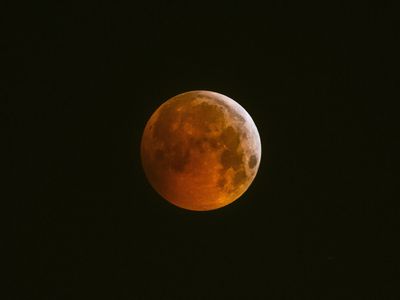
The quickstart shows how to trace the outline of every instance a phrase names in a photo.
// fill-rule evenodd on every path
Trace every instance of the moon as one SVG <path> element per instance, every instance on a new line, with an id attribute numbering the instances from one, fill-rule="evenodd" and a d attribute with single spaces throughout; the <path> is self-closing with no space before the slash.
<path id="1" fill-rule="evenodd" d="M 199 90 L 186 92 L 173 97 L 166 101 L 152 114 L 145 127 L 141 143 L 141 158 L 144 171 L 147 178 L 154 189 L 164 198 L 171 203 L 181 208 L 196 211 L 204 211 L 213 210 L 226 206 L 240 197 L 249 187 L 255 178 L 260 164 L 261 154 L 261 141 L 256 125 L 245 109 L 232 99 L 224 95 L 210 91 Z"/>

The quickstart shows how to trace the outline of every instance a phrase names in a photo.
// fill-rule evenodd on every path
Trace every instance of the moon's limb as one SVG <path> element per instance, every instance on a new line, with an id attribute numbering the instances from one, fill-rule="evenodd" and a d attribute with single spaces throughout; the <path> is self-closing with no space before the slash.
<path id="1" fill-rule="evenodd" d="M 252 182 L 257 172 L 261 157 L 261 144 L 257 129 L 249 114 L 237 103 L 224 95 L 207 91 L 193 91 L 173 97 L 158 108 L 146 125 L 142 140 L 141 151 L 143 164 L 146 175 L 156 191 L 169 201 L 177 206 L 192 210 L 210 210 L 224 206 L 234 201 L 244 193 Z"/>

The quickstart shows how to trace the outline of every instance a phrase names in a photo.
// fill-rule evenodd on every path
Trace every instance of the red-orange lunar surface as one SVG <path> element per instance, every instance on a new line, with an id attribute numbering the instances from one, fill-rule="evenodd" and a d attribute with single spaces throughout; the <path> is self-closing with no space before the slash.
<path id="1" fill-rule="evenodd" d="M 141 155 L 144 171 L 150 183 L 159 194 L 174 205 L 188 210 L 203 211 L 218 209 L 231 203 L 242 195 L 248 188 L 256 176 L 261 158 L 261 144 L 258 131 L 251 117 L 238 103 L 224 95 L 209 91 L 190 91 L 176 96 L 163 103 L 154 113 L 148 121 L 145 127 L 141 144 Z"/>

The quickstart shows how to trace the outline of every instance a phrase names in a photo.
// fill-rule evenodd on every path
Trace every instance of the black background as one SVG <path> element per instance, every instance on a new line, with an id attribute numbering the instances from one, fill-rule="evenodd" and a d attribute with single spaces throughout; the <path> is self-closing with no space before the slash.
<path id="1" fill-rule="evenodd" d="M 16 276 L 10 282 L 15 291 L 11 299 L 398 299 L 399 261 L 397 224 L 400 213 L 394 197 L 394 147 L 397 141 L 394 111 L 396 73 L 394 64 L 396 37 L 394 33 L 395 5 L 383 2 L 375 6 L 335 1 L 305 2 L 221 3 L 160 1 L 144 3 L 114 1 L 72 5 L 54 1 L 16 7 L 4 17 L 6 21 L 7 60 L 12 66 L 7 74 L 4 119 L 11 132 L 4 140 L 12 155 L 9 159 L 12 199 L 16 206 L 12 224 Z M 238 101 L 252 116 L 260 132 L 263 154 L 258 175 L 247 193 L 234 203 L 220 210 L 199 213 L 182 210 L 163 200 L 147 182 L 141 167 L 139 152 L 141 134 L 150 115 L 162 102 L 179 93 L 195 89 L 218 91 Z"/>

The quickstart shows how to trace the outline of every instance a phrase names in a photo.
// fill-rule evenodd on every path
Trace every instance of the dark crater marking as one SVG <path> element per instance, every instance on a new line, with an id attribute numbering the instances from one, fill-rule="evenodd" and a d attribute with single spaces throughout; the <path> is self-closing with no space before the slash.
<path id="1" fill-rule="evenodd" d="M 257 156 L 256 155 L 252 155 L 249 160 L 248 164 L 249 168 L 253 169 L 257 164 L 258 162 Z"/>

